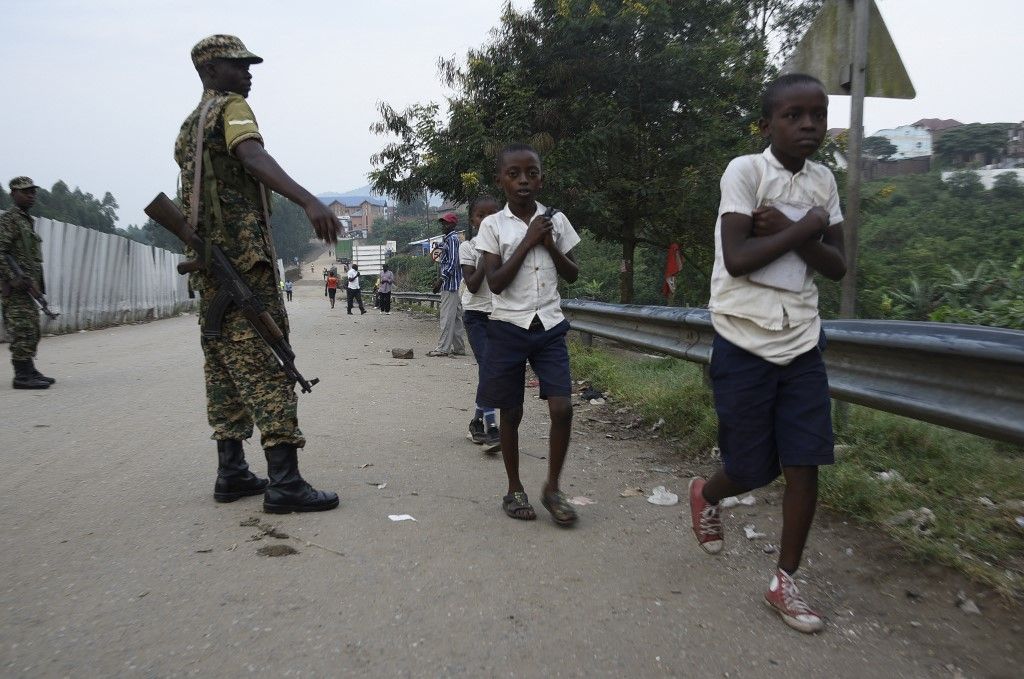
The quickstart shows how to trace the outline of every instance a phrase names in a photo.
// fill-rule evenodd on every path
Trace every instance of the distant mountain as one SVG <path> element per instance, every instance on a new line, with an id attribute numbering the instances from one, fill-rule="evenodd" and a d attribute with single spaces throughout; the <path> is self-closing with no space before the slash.
<path id="1" fill-rule="evenodd" d="M 373 192 L 371 184 L 368 184 L 361 187 L 342 193 L 342 195 L 374 196 L 383 198 L 383 195 Z"/>
<path id="2" fill-rule="evenodd" d="M 329 198 L 350 197 L 354 196 L 361 197 L 371 197 L 383 200 L 387 197 L 373 191 L 371 185 L 367 185 L 347 191 L 339 192 L 330 191 L 317 194 L 319 198 Z"/>
<path id="3" fill-rule="evenodd" d="M 394 205 L 395 201 L 384 195 L 374 192 L 371 185 L 368 184 L 358 188 L 343 192 L 324 192 L 316 195 L 325 203 L 330 203 L 332 199 L 349 198 L 354 197 L 361 198 L 366 197 L 381 201 L 387 200 L 389 205 Z M 439 206 L 442 202 L 442 197 L 438 194 L 430 194 L 430 206 Z"/>

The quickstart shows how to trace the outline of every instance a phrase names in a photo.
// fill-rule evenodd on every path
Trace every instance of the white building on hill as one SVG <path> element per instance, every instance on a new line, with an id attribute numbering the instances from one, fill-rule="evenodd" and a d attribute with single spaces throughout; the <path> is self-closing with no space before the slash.
<path id="1" fill-rule="evenodd" d="M 879 130 L 870 136 L 883 137 L 895 146 L 897 150 L 889 159 L 896 160 L 932 155 L 932 134 L 926 129 L 912 125 L 903 125 L 895 128 Z"/>

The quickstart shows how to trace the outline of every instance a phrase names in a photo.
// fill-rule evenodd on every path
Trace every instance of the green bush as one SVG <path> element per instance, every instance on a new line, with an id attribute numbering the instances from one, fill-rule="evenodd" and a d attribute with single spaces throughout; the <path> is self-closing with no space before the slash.
<path id="1" fill-rule="evenodd" d="M 432 259 L 426 256 L 400 255 L 394 255 L 387 261 L 395 276 L 395 285 L 396 291 L 405 292 L 430 292 L 437 275 L 437 266 Z"/>

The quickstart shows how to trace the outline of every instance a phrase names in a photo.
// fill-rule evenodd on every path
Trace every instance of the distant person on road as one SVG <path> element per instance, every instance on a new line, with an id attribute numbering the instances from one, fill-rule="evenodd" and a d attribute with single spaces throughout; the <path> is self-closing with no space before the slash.
<path id="1" fill-rule="evenodd" d="M 285 282 L 285 290 L 287 301 L 292 301 L 293 289 L 293 282 L 289 280 Z"/>
<path id="2" fill-rule="evenodd" d="M 500 408 L 500 444 L 508 479 L 508 491 L 501 506 L 508 516 L 525 521 L 537 518 L 519 477 L 519 426 L 522 420 L 525 391 L 525 367 L 528 362 L 539 379 L 540 398 L 548 401 L 550 421 L 548 477 L 541 494 L 542 503 L 557 524 L 566 527 L 577 522 L 577 513 L 560 489 L 560 476 L 570 441 L 572 418 L 572 389 L 566 335 L 570 326 L 560 308 L 561 299 L 557 288 L 559 277 L 571 283 L 578 278 L 579 268 L 570 252 L 581 240 L 563 213 L 550 214 L 536 199 L 544 180 L 541 160 L 533 146 L 515 143 L 504 148 L 497 157 L 497 180 L 508 200 L 504 209 L 484 219 L 474 243 L 477 250 L 484 253 L 486 276 L 492 295 L 492 311 L 487 324 L 487 344 L 485 365 L 476 400 L 482 408 Z"/>
<path id="3" fill-rule="evenodd" d="M 357 302 L 361 315 L 366 313 L 362 299 L 360 284 L 360 276 L 357 264 L 353 263 L 347 273 L 347 314 L 352 316 L 353 301 Z"/>
<path id="4" fill-rule="evenodd" d="M 386 315 L 390 315 L 391 309 L 391 301 L 392 289 L 394 281 L 394 274 L 387 264 L 383 264 L 378 288 L 379 306 L 381 313 Z"/>
<path id="5" fill-rule="evenodd" d="M 288 333 L 287 313 L 277 285 L 275 262 L 266 207 L 270 189 L 302 207 L 321 241 L 335 242 L 341 224 L 319 199 L 294 181 L 265 150 L 262 134 L 246 99 L 251 87 L 250 65 L 263 62 L 234 35 L 212 35 L 198 42 L 191 51 L 192 62 L 204 86 L 200 102 L 182 125 L 175 146 L 175 159 L 180 168 L 180 203 L 201 237 L 219 246 L 283 332 Z M 298 425 L 295 385 L 285 374 L 271 349 L 259 338 L 240 310 L 232 307 L 224 315 L 220 338 L 202 338 L 208 417 L 217 445 L 219 467 L 213 496 L 217 502 L 231 502 L 250 495 L 264 494 L 263 511 L 274 513 L 321 511 L 336 508 L 340 501 L 335 493 L 316 490 L 300 476 L 296 452 L 307 443 Z M 254 425 L 258 426 L 268 466 L 269 483 L 250 472 L 243 451 L 243 441 L 252 437 Z M 200 326 L 206 327 L 205 313 L 218 291 L 217 280 L 201 270 L 190 275 L 193 286 L 200 294 Z"/>
<path id="6" fill-rule="evenodd" d="M 325 295 L 329 297 L 330 308 L 335 309 L 335 301 L 339 280 L 337 276 L 334 272 L 329 272 L 325 284 Z"/>
<path id="7" fill-rule="evenodd" d="M 827 125 L 828 98 L 821 82 L 809 75 L 787 74 L 770 83 L 763 94 L 759 128 L 770 143 L 763 153 L 734 158 L 723 173 L 709 309 L 716 334 L 710 369 L 719 433 L 722 467 L 707 480 L 697 477 L 688 484 L 692 527 L 700 546 L 709 554 L 719 554 L 724 540 L 719 501 L 769 484 L 781 473 L 785 478 L 781 543 L 777 565 L 771 576 L 765 600 L 791 627 L 809 634 L 823 629 L 823 619 L 804 601 L 794 581 L 816 509 L 819 466 L 834 463 L 829 386 L 822 355 L 825 345 L 818 308 L 818 291 L 810 274 L 816 272 L 837 281 L 846 273 L 840 204 L 834 177 L 827 168 L 809 159 L 823 141 Z M 795 267 L 798 275 L 794 286 L 786 270 Z"/>
<path id="8" fill-rule="evenodd" d="M 492 306 L 491 292 L 487 283 L 483 255 L 476 247 L 481 222 L 487 217 L 499 211 L 500 205 L 496 199 L 488 194 L 473 198 L 468 207 L 470 228 L 478 235 L 460 244 L 459 257 L 465 289 L 462 293 L 463 318 L 467 336 L 478 366 L 478 388 L 483 379 L 487 342 L 487 328 Z M 500 437 L 495 408 L 485 408 L 477 402 L 472 420 L 469 424 L 470 439 L 477 444 L 486 444 L 486 452 L 493 453 L 500 449 Z"/>
<path id="9" fill-rule="evenodd" d="M 41 240 L 34 230 L 34 223 L 29 211 L 35 203 L 37 187 L 29 177 L 21 176 L 10 180 L 9 185 L 14 206 L 0 216 L 0 292 L 4 327 L 10 339 L 10 350 L 14 374 L 12 385 L 13 389 L 46 389 L 57 381 L 40 373 L 33 364 L 41 334 L 40 311 L 31 294 L 32 289 L 45 294 L 42 263 Z M 17 276 L 7 257 L 14 260 L 23 275 Z"/>
<path id="10" fill-rule="evenodd" d="M 440 291 L 441 298 L 439 320 L 440 330 L 438 344 L 434 350 L 428 352 L 427 356 L 435 357 L 454 356 L 466 356 L 465 347 L 460 290 L 462 276 L 458 255 L 461 242 L 457 231 L 458 217 L 452 213 L 447 213 L 438 220 L 445 234 L 440 249 L 440 276 L 434 287 L 434 292 Z"/>

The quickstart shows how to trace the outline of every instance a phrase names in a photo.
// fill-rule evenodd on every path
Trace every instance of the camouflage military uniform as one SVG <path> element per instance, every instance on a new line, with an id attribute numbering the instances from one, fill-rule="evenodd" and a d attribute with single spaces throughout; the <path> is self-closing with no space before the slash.
<path id="1" fill-rule="evenodd" d="M 34 231 L 32 217 L 23 209 L 13 206 L 0 217 L 0 280 L 9 283 L 15 276 L 4 255 L 12 255 L 24 273 L 32 279 L 40 291 L 44 292 L 40 238 Z M 29 360 L 35 357 L 40 335 L 40 323 L 38 307 L 27 291 L 11 290 L 2 297 L 4 327 L 11 339 L 10 348 L 12 360 Z"/>
<path id="2" fill-rule="evenodd" d="M 242 95 L 206 90 L 198 106 L 184 121 L 175 146 L 175 158 L 181 169 L 181 202 L 188 218 L 193 190 L 200 191 L 197 231 L 204 240 L 219 245 L 283 331 L 288 334 L 287 316 L 277 281 L 272 236 L 264 214 L 265 188 L 247 173 L 233 154 L 236 145 L 250 138 L 263 143 L 253 114 Z M 254 423 L 260 429 L 263 448 L 286 444 L 301 448 L 306 444 L 297 422 L 297 398 L 293 387 L 270 350 L 237 309 L 231 308 L 225 316 L 220 339 L 202 339 L 209 424 L 214 428 L 214 440 L 243 440 L 252 437 Z M 212 100 L 205 122 L 201 186 L 194 188 L 195 138 L 201 107 Z M 215 280 L 203 273 L 192 274 L 191 285 L 200 293 L 200 326 L 204 323 L 205 313 L 217 291 Z M 202 258 L 204 253 L 188 253 Z"/>

